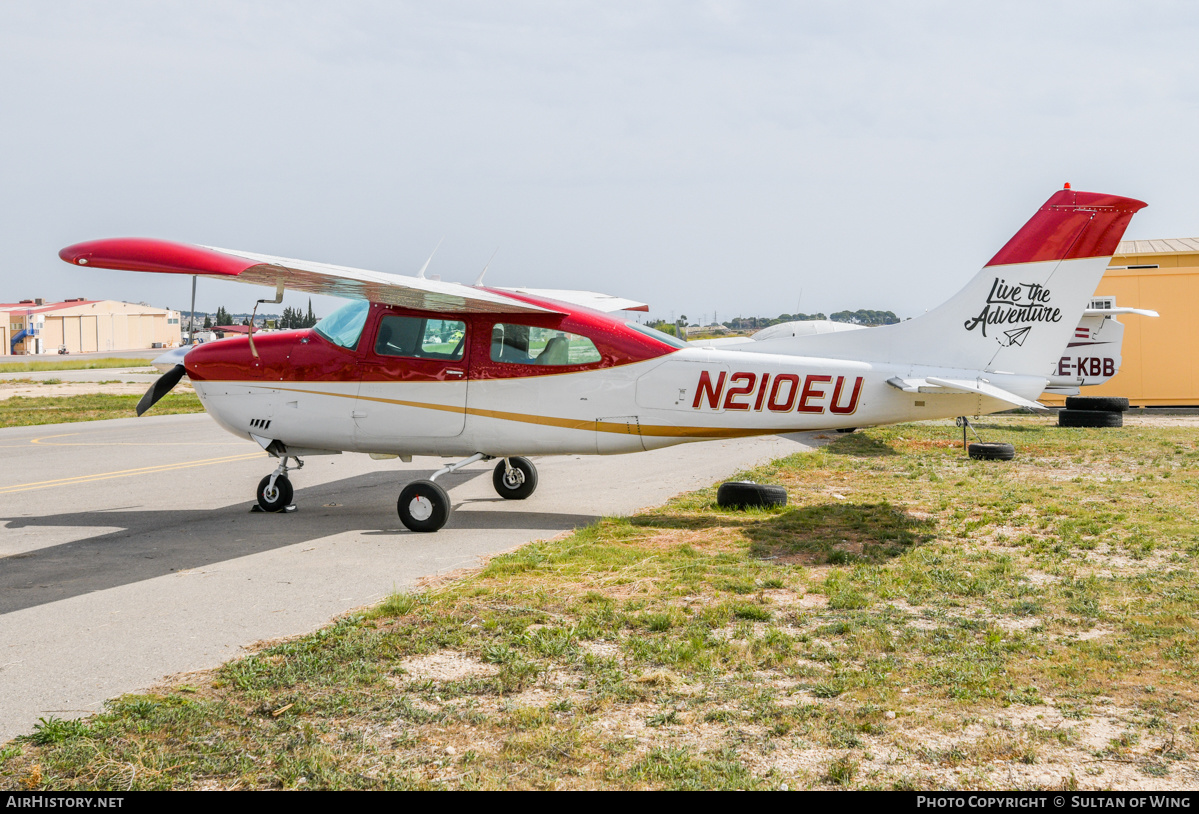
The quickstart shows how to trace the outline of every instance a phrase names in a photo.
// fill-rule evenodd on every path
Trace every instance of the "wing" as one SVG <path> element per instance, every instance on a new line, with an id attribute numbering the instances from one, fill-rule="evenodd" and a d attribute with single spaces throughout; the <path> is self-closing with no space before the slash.
<path id="1" fill-rule="evenodd" d="M 419 310 L 458 313 L 559 313 L 550 309 L 470 286 L 286 258 L 144 238 L 115 238 L 79 243 L 59 251 L 60 258 L 73 265 L 135 271 L 209 276 L 265 286 L 352 299 L 360 299 Z"/>
<path id="2" fill-rule="evenodd" d="M 635 311 L 649 311 L 648 305 L 640 302 L 599 293 L 586 291 L 525 288 L 500 288 L 499 290 L 541 298 L 550 299 L 607 313 L 624 310 Z"/>

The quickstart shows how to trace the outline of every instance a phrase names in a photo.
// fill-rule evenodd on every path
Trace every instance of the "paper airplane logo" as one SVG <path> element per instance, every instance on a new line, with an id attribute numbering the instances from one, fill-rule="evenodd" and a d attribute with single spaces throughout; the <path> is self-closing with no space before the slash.
<path id="1" fill-rule="evenodd" d="M 1006 347 L 1017 346 L 1022 346 L 1031 329 L 1031 325 L 1022 328 L 1005 331 L 1004 334 L 1007 338 Z"/>

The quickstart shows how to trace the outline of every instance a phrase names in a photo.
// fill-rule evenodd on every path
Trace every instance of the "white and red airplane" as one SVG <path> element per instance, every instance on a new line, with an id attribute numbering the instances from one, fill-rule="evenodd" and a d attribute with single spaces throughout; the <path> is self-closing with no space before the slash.
<path id="1" fill-rule="evenodd" d="M 436 478 L 476 461 L 498 459 L 492 482 L 504 498 L 525 499 L 535 491 L 538 475 L 526 455 L 630 453 L 694 441 L 985 414 L 1018 406 L 1041 407 L 1034 401 L 1044 390 L 1133 214 L 1146 204 L 1129 198 L 1070 190 L 1056 192 L 970 282 L 948 302 L 916 319 L 868 330 L 779 337 L 730 347 L 695 347 L 611 313 L 644 305 L 588 292 L 493 288 L 410 277 L 151 239 L 107 238 L 62 249 L 60 258 L 77 266 L 209 276 L 270 286 L 280 301 L 285 288 L 350 300 L 312 329 L 230 339 L 194 347 L 145 394 L 139 415 L 187 374 L 208 413 L 226 430 L 257 443 L 280 463 L 257 487 L 258 503 L 267 511 L 282 511 L 292 500 L 288 461 L 351 450 L 381 457 L 441 456 L 463 459 L 403 488 L 397 504 L 401 521 L 413 531 L 435 531 L 447 523 L 451 503 Z"/>

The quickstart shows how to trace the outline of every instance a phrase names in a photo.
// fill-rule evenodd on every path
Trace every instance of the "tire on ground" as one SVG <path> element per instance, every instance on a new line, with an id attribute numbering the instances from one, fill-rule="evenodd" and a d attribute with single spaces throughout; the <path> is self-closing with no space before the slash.
<path id="1" fill-rule="evenodd" d="M 1129 408 L 1129 399 L 1122 397 L 1094 397 L 1072 396 L 1065 399 L 1065 406 L 1067 410 L 1091 411 L 1123 412 Z"/>
<path id="2" fill-rule="evenodd" d="M 537 470 L 528 458 L 518 457 L 509 457 L 509 462 L 513 468 L 513 477 L 511 481 L 507 477 L 507 469 L 503 460 L 498 463 L 493 472 L 493 486 L 498 495 L 506 499 L 517 500 L 523 500 L 530 496 L 535 490 L 538 484 Z"/>
<path id="3" fill-rule="evenodd" d="M 759 484 L 747 481 L 725 482 L 718 488 L 717 499 L 718 505 L 723 508 L 741 509 L 755 507 L 785 506 L 787 502 L 787 494 L 785 488 L 778 486 Z"/>
<path id="4" fill-rule="evenodd" d="M 449 517 L 451 504 L 448 495 L 443 488 L 434 482 L 426 480 L 418 480 L 406 485 L 400 494 L 397 503 L 397 512 L 402 523 L 411 531 L 425 533 L 437 531 L 445 525 Z"/>
<path id="5" fill-rule="evenodd" d="M 981 442 L 977 443 L 970 443 L 967 450 L 970 458 L 982 460 L 1012 460 L 1015 456 L 1015 449 L 1013 444 L 997 442 Z"/>
<path id="6" fill-rule="evenodd" d="M 292 485 L 287 477 L 281 475 L 276 478 L 274 491 L 267 492 L 271 477 L 268 475 L 262 479 L 258 485 L 256 494 L 259 507 L 265 512 L 271 513 L 282 512 L 291 502 L 294 494 Z"/>
<path id="7" fill-rule="evenodd" d="M 1058 414 L 1058 425 L 1062 427 L 1123 427 L 1123 413 L 1116 411 L 1103 411 L 1062 409 Z"/>

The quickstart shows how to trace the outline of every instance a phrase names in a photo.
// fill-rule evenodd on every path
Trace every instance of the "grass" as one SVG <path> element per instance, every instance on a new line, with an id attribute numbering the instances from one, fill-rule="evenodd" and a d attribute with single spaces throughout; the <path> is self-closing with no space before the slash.
<path id="1" fill-rule="evenodd" d="M 150 360 L 135 358 L 126 359 L 116 358 L 100 358 L 88 360 L 81 359 L 56 361 L 12 362 L 0 363 L 0 373 L 45 371 L 107 369 L 112 368 L 134 368 L 151 367 Z"/>
<path id="2" fill-rule="evenodd" d="M 1127 426 L 1122 430 L 1059 429 L 1040 416 L 989 418 L 979 431 L 1017 443 L 1016 462 L 969 461 L 948 424 L 905 425 L 842 436 L 821 450 L 776 462 L 744 476 L 788 488 L 788 508 L 730 513 L 716 506 L 714 486 L 628 519 L 609 519 L 559 540 L 535 543 L 494 559 L 467 578 L 410 593 L 179 684 L 113 700 L 102 714 L 78 721 L 44 720 L 27 736 L 0 749 L 0 787 L 49 789 L 139 788 L 704 789 L 974 789 L 1175 788 L 1193 784 L 1199 740 L 1196 680 L 1199 527 L 1193 522 L 1199 446 L 1190 429 Z"/>
<path id="3" fill-rule="evenodd" d="M 136 415 L 135 409 L 141 395 L 92 394 L 60 397 L 27 397 L 15 396 L 0 401 L 0 427 L 26 426 L 132 417 Z M 171 393 L 162 398 L 147 414 L 156 415 L 202 412 L 203 408 L 195 393 Z"/>

